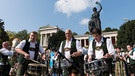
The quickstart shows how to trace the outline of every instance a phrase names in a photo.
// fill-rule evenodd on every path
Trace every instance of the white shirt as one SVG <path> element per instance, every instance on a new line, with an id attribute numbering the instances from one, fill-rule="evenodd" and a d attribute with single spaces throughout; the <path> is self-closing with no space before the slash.
<path id="1" fill-rule="evenodd" d="M 115 51 L 112 43 L 110 39 L 107 38 L 106 40 L 106 44 L 107 48 L 109 54 L 113 54 L 114 56 L 115 52 Z M 101 50 L 95 50 L 95 59 L 98 59 L 103 58 L 104 53 L 103 50 L 104 49 L 99 49 Z M 91 40 L 89 45 L 88 54 L 89 55 L 93 55 L 93 46 L 92 48 L 93 44 L 92 45 L 93 41 L 94 40 Z M 100 42 L 97 42 L 95 39 L 96 43 L 96 46 L 101 46 L 103 41 L 103 36 Z"/>
<path id="2" fill-rule="evenodd" d="M 83 50 L 79 41 L 77 39 L 76 41 L 76 47 L 77 51 L 79 51 L 83 53 Z M 71 48 L 71 45 L 72 39 L 69 41 L 66 40 L 66 42 L 64 48 Z M 71 50 L 67 51 L 65 51 L 65 56 L 68 60 L 69 59 L 71 58 L 70 53 Z M 59 52 L 62 52 L 62 46 L 63 42 L 62 41 L 59 49 Z"/>
<path id="3" fill-rule="evenodd" d="M 24 40 L 20 42 L 16 47 L 16 48 L 23 49 L 24 45 L 25 47 L 26 41 L 27 40 Z M 34 59 L 35 51 L 28 50 L 28 51 L 30 55 L 30 59 Z M 44 53 L 45 52 L 42 46 L 40 44 L 39 47 L 39 51 L 40 53 Z M 35 48 L 35 44 L 38 42 L 30 42 L 30 41 L 29 39 L 30 45 L 30 47 Z"/>
<path id="4" fill-rule="evenodd" d="M 8 56 L 12 56 L 14 52 L 12 51 L 7 50 L 9 49 L 3 48 L 1 50 L 0 48 L 0 52 L 4 55 Z"/>

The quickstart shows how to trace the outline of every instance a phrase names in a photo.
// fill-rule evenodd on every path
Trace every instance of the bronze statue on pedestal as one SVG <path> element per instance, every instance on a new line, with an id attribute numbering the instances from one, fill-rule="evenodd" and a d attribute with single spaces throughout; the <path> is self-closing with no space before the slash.
<path id="1" fill-rule="evenodd" d="M 91 33 L 94 28 L 99 28 L 101 31 L 101 25 L 100 16 L 100 12 L 102 9 L 102 7 L 100 3 L 98 2 L 95 3 L 97 4 L 101 7 L 100 8 L 98 12 L 96 7 L 93 8 L 93 12 L 95 12 L 91 15 L 91 19 L 88 23 L 88 27 L 90 32 Z"/>

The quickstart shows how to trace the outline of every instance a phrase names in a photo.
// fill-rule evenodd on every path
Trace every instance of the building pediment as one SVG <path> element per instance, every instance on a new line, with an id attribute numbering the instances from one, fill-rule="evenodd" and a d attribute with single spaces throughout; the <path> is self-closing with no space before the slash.
<path id="1" fill-rule="evenodd" d="M 51 30 L 58 29 L 60 29 L 56 26 L 47 25 L 42 27 L 38 30 L 42 31 Z"/>

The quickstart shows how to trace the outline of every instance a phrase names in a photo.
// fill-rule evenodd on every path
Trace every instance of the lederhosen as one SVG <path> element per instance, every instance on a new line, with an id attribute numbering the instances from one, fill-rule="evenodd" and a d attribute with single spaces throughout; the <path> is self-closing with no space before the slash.
<path id="1" fill-rule="evenodd" d="M 5 54 L 0 53 L 0 76 L 9 76 L 10 67 L 11 67 L 8 61 L 8 56 L 4 55 Z"/>
<path id="2" fill-rule="evenodd" d="M 74 53 L 72 52 L 77 52 L 76 45 L 76 39 L 72 39 L 71 46 L 70 55 Z M 72 57 L 70 58 L 74 61 L 73 62 L 76 66 L 80 68 L 79 65 L 80 62 L 78 61 L 81 61 L 80 56 L 76 57 Z M 71 65 L 68 69 L 69 73 L 73 73 L 78 74 L 79 72 L 78 68 L 77 70 L 75 66 Z M 63 41 L 62 48 L 62 53 L 64 56 L 64 52 L 65 50 L 64 49 L 66 42 L 67 41 Z"/>
<path id="3" fill-rule="evenodd" d="M 127 66 L 125 61 L 119 58 L 119 56 L 122 57 L 122 54 L 121 51 L 118 57 L 116 56 L 115 60 L 115 64 L 114 68 L 115 72 L 115 76 L 128 76 L 127 73 Z"/>
<path id="4" fill-rule="evenodd" d="M 103 37 L 103 41 L 100 47 L 102 49 L 103 49 L 104 54 L 103 55 L 103 56 L 107 54 L 108 52 L 106 42 L 106 38 Z M 105 59 L 106 62 L 108 66 L 106 67 L 108 67 L 108 71 L 106 72 L 110 73 L 108 72 L 112 72 L 112 60 L 114 59 L 110 58 L 109 59 Z M 92 60 L 95 60 L 95 55 L 96 43 L 94 39 L 92 43 L 93 53 Z"/>
<path id="5" fill-rule="evenodd" d="M 22 69 L 20 70 L 20 68 L 19 69 L 20 71 L 19 71 L 19 74 L 21 72 L 21 74 L 24 74 L 24 72 L 26 71 L 29 63 L 31 63 L 33 61 L 27 60 L 24 58 L 24 55 L 21 54 L 19 55 L 18 61 L 20 65 L 24 67 L 22 67 Z M 39 44 L 37 43 L 37 44 L 35 44 L 35 48 L 30 48 L 30 42 L 28 42 L 28 40 L 26 40 L 26 44 L 24 45 L 23 50 L 24 51 L 29 54 L 29 52 L 28 52 L 30 49 L 31 51 L 35 51 L 34 60 L 37 60 L 37 57 L 38 57 L 38 52 L 39 52 Z M 23 66 L 24 65 L 24 66 Z"/>

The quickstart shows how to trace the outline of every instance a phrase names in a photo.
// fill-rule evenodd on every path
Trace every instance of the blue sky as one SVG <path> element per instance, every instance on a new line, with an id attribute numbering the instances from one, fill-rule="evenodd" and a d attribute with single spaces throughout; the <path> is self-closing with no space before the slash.
<path id="1" fill-rule="evenodd" d="M 16 32 L 21 31 L 24 29 L 28 30 L 28 32 L 33 31 L 33 30 L 38 31 L 40 27 L 48 25 L 48 24 L 54 26 L 59 26 L 57 27 L 64 29 L 62 30 L 70 29 L 78 34 L 84 34 L 87 30 L 88 32 L 88 22 L 90 19 L 92 13 L 93 13 L 92 9 L 93 7 L 97 7 L 98 10 L 99 8 L 100 7 L 95 4 L 96 1 L 100 2 L 103 8 L 101 12 L 100 11 L 100 16 L 102 29 L 104 29 L 107 27 L 116 28 L 120 29 L 119 28 L 124 22 L 124 18 L 126 18 L 129 20 L 135 19 L 135 8 L 134 10 L 135 4 L 135 0 L 0 0 L 0 19 L 4 19 L 3 20 L 5 23 L 5 25 L 4 25 L 6 32 L 7 30 Z"/>

